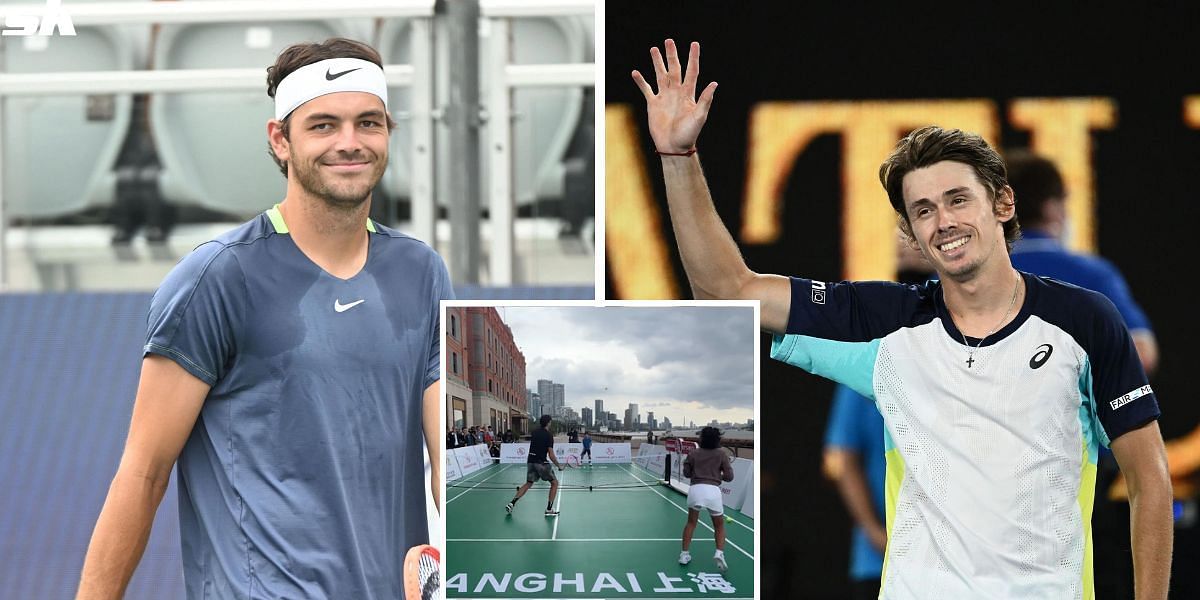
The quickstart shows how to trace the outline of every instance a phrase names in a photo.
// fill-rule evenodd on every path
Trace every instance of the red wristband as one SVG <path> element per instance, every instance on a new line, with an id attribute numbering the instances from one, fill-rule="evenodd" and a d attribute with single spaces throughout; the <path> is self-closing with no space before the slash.
<path id="1" fill-rule="evenodd" d="M 697 152 L 697 148 L 694 147 L 689 150 L 683 153 L 675 153 L 663 152 L 655 150 L 656 154 L 663 156 L 690 156 Z"/>

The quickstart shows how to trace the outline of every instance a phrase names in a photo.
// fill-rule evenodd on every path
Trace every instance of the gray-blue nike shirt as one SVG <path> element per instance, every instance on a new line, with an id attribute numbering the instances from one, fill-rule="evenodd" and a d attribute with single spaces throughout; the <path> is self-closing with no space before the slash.
<path id="1" fill-rule="evenodd" d="M 145 353 L 167 356 L 212 387 L 178 461 L 180 520 L 185 581 L 188 599 L 328 598 L 387 599 L 403 597 L 401 565 L 408 547 L 427 542 L 423 457 L 422 400 L 424 390 L 439 379 L 439 300 L 452 298 L 452 288 L 442 259 L 425 243 L 368 221 L 369 251 L 364 268 L 346 281 L 330 275 L 306 257 L 294 243 L 277 208 L 199 247 L 181 260 L 152 297 Z"/>

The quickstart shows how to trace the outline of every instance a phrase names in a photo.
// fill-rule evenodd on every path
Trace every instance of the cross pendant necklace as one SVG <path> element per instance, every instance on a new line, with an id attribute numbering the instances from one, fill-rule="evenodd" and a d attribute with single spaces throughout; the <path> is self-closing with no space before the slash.
<path id="1" fill-rule="evenodd" d="M 965 334 L 960 330 L 964 345 L 968 347 L 968 358 L 965 362 L 970 370 L 974 362 L 973 357 L 974 353 L 981 347 L 982 343 L 1003 325 L 1014 307 L 1020 282 L 1020 275 L 1017 273 L 1012 296 L 1009 306 L 1001 320 L 982 338 L 979 341 L 973 349 L 966 338 Z"/>

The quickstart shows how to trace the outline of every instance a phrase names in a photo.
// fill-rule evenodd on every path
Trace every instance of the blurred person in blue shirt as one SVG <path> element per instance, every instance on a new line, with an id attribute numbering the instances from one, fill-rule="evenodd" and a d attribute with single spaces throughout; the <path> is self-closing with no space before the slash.
<path id="1" fill-rule="evenodd" d="M 1155 336 L 1148 319 L 1133 297 L 1125 279 L 1112 263 L 1102 257 L 1068 251 L 1063 245 L 1062 240 L 1069 225 L 1066 214 L 1067 190 L 1060 172 L 1050 160 L 1022 150 L 1008 152 L 1006 157 L 1009 182 L 1015 193 L 1017 214 L 1023 237 L 1016 242 L 1011 253 L 1011 260 L 1016 269 L 1038 275 L 1046 276 L 1102 293 L 1116 306 L 1130 333 L 1147 375 L 1153 376 L 1157 368 L 1159 352 Z"/>

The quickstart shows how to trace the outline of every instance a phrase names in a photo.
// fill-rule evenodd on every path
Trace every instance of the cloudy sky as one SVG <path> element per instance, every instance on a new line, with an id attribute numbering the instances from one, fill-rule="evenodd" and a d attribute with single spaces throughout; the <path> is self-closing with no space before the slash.
<path id="1" fill-rule="evenodd" d="M 498 311 L 512 329 L 516 343 L 526 357 L 527 387 L 536 391 L 539 378 L 565 384 L 565 404 L 575 408 L 594 407 L 594 399 L 604 399 L 604 410 L 622 415 L 629 403 L 637 403 L 643 423 L 651 410 L 660 422 L 665 415 L 676 426 L 692 421 L 699 425 L 714 419 L 720 422 L 742 423 L 753 417 L 754 349 L 759 340 L 751 308 L 674 306 L 658 308 L 609 306 L 605 307 L 498 307 Z"/>

